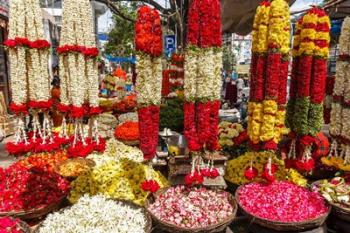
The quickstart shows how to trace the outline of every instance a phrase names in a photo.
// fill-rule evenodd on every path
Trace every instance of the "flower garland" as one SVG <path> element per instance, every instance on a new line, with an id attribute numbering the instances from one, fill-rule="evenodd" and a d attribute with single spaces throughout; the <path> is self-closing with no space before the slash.
<path id="1" fill-rule="evenodd" d="M 190 151 L 195 152 L 204 149 L 217 150 L 219 146 L 218 141 L 218 128 L 219 120 L 218 113 L 220 106 L 220 101 L 221 79 L 220 68 L 222 67 L 221 34 L 221 18 L 220 14 L 221 6 L 219 0 L 211 1 L 195 0 L 191 2 L 188 17 L 188 29 L 187 40 L 189 45 L 186 50 L 184 67 L 185 71 L 184 88 L 185 101 L 184 108 L 184 134 L 188 141 Z"/>
<path id="2" fill-rule="evenodd" d="M 272 150 L 277 150 L 277 145 L 285 131 L 284 121 L 285 119 L 286 87 L 287 81 L 290 44 L 289 41 L 290 34 L 289 21 L 289 8 L 287 3 L 283 0 L 275 0 L 270 3 L 265 1 L 261 3 L 257 10 L 254 21 L 253 30 L 253 37 L 251 75 L 251 84 L 250 101 L 248 105 L 248 135 L 252 146 L 257 149 Z M 260 145 L 261 141 L 264 144 Z"/>
<path id="3" fill-rule="evenodd" d="M 301 34 L 295 38 L 296 45 L 293 52 L 295 59 L 293 65 L 291 91 L 291 100 L 288 106 L 288 123 L 292 130 L 296 134 L 290 134 L 292 142 L 290 145 L 287 162 L 290 163 L 300 171 L 309 172 L 313 170 L 315 166 L 315 159 L 318 159 L 312 148 L 322 128 L 323 122 L 323 102 L 326 93 L 327 75 L 327 60 L 329 52 L 329 47 L 330 37 L 329 33 L 330 29 L 330 20 L 324 10 L 315 7 L 310 10 L 299 20 L 297 33 Z"/>
<path id="4" fill-rule="evenodd" d="M 60 135 L 61 138 L 68 138 L 66 119 L 68 116 L 74 120 L 74 135 L 73 140 L 68 150 L 72 156 L 79 156 L 82 147 L 90 148 L 88 151 L 94 150 L 93 148 L 100 144 L 100 138 L 98 134 L 98 126 L 96 116 L 101 113 L 98 103 L 98 66 L 97 62 L 98 50 L 96 47 L 93 25 L 93 17 L 90 2 L 86 1 L 78 2 L 70 0 L 64 2 L 63 7 L 63 20 L 60 47 L 56 50 L 59 55 L 61 66 L 61 102 L 57 107 L 63 116 L 63 120 Z M 89 135 L 84 130 L 82 119 L 85 116 L 90 116 L 90 125 Z M 84 150 L 84 157 L 88 152 Z"/>
<path id="5" fill-rule="evenodd" d="M 50 98 L 50 89 L 48 69 L 47 69 L 49 53 L 50 43 L 44 39 L 44 33 L 43 24 L 41 18 L 41 9 L 38 1 L 34 0 L 28 1 L 20 0 L 18 1 L 12 1 L 10 5 L 9 34 L 9 39 L 4 42 L 4 46 L 8 48 L 10 61 L 10 68 L 12 96 L 12 102 L 9 107 L 17 116 L 17 128 L 14 142 L 9 142 L 6 147 L 14 149 L 18 155 L 31 151 L 35 148 L 42 150 L 45 148 L 52 150 L 53 138 L 51 133 L 52 127 L 49 119 L 48 112 L 52 105 Z M 26 133 L 26 123 L 24 117 L 30 112 L 33 117 L 33 135 L 29 139 Z M 42 126 L 39 124 L 38 115 L 39 111 L 44 113 L 44 122 Z M 37 142 L 40 138 L 40 146 Z M 10 149 L 9 153 L 14 151 Z M 37 147 L 32 145 L 37 144 Z"/>
<path id="6" fill-rule="evenodd" d="M 330 116 L 330 133 L 333 138 L 330 154 L 329 160 L 335 160 L 336 167 L 345 170 L 349 170 L 350 158 L 350 126 L 349 122 L 350 118 L 350 108 L 349 79 L 350 75 L 348 71 L 350 66 L 349 58 L 350 54 L 350 48 L 349 50 L 350 43 L 349 39 L 350 33 L 350 17 L 346 17 L 343 21 L 341 33 L 339 40 L 339 57 L 336 66 L 336 74 L 333 92 L 331 115 Z M 330 166 L 331 162 L 327 163 L 326 158 L 323 163 Z"/>
<path id="7" fill-rule="evenodd" d="M 158 142 L 160 104 L 161 102 L 162 65 L 161 61 L 162 47 L 162 34 L 160 16 L 158 11 L 147 6 L 141 6 L 137 12 L 137 21 L 135 25 L 135 41 L 137 53 L 137 63 L 136 67 L 138 75 L 136 86 L 139 107 L 138 111 L 139 121 L 140 143 L 140 147 L 144 155 L 145 159 L 152 159 L 155 155 Z"/>

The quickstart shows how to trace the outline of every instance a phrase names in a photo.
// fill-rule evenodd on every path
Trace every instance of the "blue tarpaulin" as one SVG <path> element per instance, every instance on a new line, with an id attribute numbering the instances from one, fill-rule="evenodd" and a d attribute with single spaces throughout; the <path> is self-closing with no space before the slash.
<path id="1" fill-rule="evenodd" d="M 110 55 L 105 55 L 105 58 L 111 62 L 118 63 L 128 63 L 135 64 L 136 62 L 136 57 L 130 56 L 132 57 L 114 57 Z"/>

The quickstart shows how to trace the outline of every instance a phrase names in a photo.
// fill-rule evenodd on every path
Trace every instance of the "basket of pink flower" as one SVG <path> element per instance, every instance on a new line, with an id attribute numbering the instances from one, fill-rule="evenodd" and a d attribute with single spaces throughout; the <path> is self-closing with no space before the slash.
<path id="1" fill-rule="evenodd" d="M 155 195 L 149 198 L 146 204 L 146 207 L 152 218 L 159 228 L 163 229 L 170 232 L 185 233 L 194 232 L 199 233 L 204 232 L 208 233 L 215 232 L 221 232 L 234 220 L 238 208 L 234 198 L 232 195 L 224 191 L 207 189 L 203 187 L 198 188 L 194 187 L 176 186 L 159 190 Z"/>
<path id="2" fill-rule="evenodd" d="M 267 228 L 279 231 L 302 231 L 317 228 L 323 225 L 330 212 L 331 208 L 325 201 L 322 196 L 315 192 L 312 192 L 307 189 L 285 181 L 278 181 L 280 182 L 266 183 L 253 183 L 241 186 L 237 190 L 235 195 L 237 203 L 242 210 L 244 214 L 250 218 L 252 222 Z"/>

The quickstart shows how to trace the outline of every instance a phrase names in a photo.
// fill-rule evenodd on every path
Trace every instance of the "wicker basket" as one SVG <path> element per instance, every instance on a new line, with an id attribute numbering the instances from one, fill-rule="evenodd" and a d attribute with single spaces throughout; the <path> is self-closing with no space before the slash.
<path id="1" fill-rule="evenodd" d="M 137 146 L 141 143 L 140 142 L 139 140 L 124 140 L 118 139 L 118 140 L 126 145 L 131 146 Z"/>
<path id="2" fill-rule="evenodd" d="M 328 212 L 324 214 L 317 218 L 311 220 L 299 222 L 295 223 L 296 222 L 286 222 L 274 221 L 261 218 L 260 218 L 249 213 L 242 207 L 239 201 L 239 196 L 238 194 L 240 190 L 243 186 L 240 186 L 237 190 L 235 194 L 236 201 L 238 204 L 244 215 L 251 219 L 251 222 L 267 228 L 279 231 L 303 231 L 311 229 L 317 228 L 323 225 L 327 218 L 331 210 L 330 206 Z"/>
<path id="3" fill-rule="evenodd" d="M 233 207 L 233 211 L 231 215 L 226 219 L 220 223 L 203 228 L 194 228 L 180 227 L 170 223 L 161 220 L 156 217 L 153 213 L 148 210 L 149 206 L 154 202 L 157 197 L 167 191 L 168 188 L 164 188 L 159 190 L 156 194 L 150 196 L 146 202 L 146 208 L 148 212 L 152 217 L 152 218 L 157 225 L 156 227 L 164 230 L 169 232 L 184 233 L 208 233 L 221 232 L 225 230 L 229 224 L 233 221 L 236 216 L 237 211 L 238 207 L 234 198 L 230 193 L 229 196 L 229 200 L 231 204 Z"/>
<path id="4" fill-rule="evenodd" d="M 0 212 L 0 217 L 3 216 L 7 216 L 17 218 L 19 218 L 23 220 L 29 220 L 39 218 L 44 216 L 59 209 L 59 207 L 62 201 L 60 201 L 56 203 L 53 203 L 45 207 L 40 208 L 26 211 L 18 211 L 4 212 Z"/>
<path id="5" fill-rule="evenodd" d="M 348 208 L 343 207 L 338 204 L 334 203 L 335 202 L 328 201 L 329 205 L 333 206 L 332 207 L 332 213 L 334 216 L 347 222 L 350 222 L 350 209 Z M 312 182 L 311 187 L 313 187 L 319 184 L 322 181 L 317 181 L 313 183 Z"/>
<path id="6" fill-rule="evenodd" d="M 121 200 L 111 199 L 110 200 L 121 202 L 133 208 L 137 209 L 141 208 L 143 213 L 144 213 L 146 220 L 146 225 L 144 231 L 146 233 L 151 233 L 153 229 L 152 228 L 152 219 L 150 215 L 146 209 L 137 205 L 130 201 Z M 43 223 L 42 221 L 35 229 L 33 232 L 34 233 L 39 233 L 39 229 L 40 229 Z M 72 207 L 67 207 L 60 210 L 59 213 L 61 213 L 70 208 Z"/>
<path id="7" fill-rule="evenodd" d="M 60 168 L 62 165 L 66 165 L 66 164 L 71 162 L 74 161 L 81 161 L 87 164 L 88 167 L 93 167 L 97 164 L 92 160 L 91 159 L 77 158 L 73 158 L 75 159 L 70 159 L 63 162 L 54 167 L 54 171 L 61 176 L 71 181 L 76 179 L 79 176 L 67 176 L 60 173 Z"/>

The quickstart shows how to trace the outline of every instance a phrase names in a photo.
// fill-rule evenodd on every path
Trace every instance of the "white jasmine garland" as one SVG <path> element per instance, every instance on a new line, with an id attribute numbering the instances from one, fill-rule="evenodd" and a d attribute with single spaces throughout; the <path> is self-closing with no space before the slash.
<path id="1" fill-rule="evenodd" d="M 147 106 L 150 105 L 159 105 L 161 101 L 161 87 L 162 71 L 162 67 L 161 58 L 153 58 L 147 54 L 139 53 L 137 56 L 137 61 L 136 68 L 138 76 L 136 86 L 138 102 L 141 105 Z"/>
<path id="2" fill-rule="evenodd" d="M 48 216 L 43 223 L 42 227 L 39 228 L 39 233 L 63 233 L 61 232 L 70 233 L 117 233 L 140 233 L 145 232 L 145 229 L 147 221 L 142 208 L 132 207 L 121 202 L 106 199 L 104 196 L 100 195 L 93 196 L 83 195 L 76 204 L 62 212 L 53 213 Z"/>
<path id="3" fill-rule="evenodd" d="M 342 96 L 344 92 L 344 86 L 343 86 L 346 76 L 346 70 L 349 65 L 348 62 L 342 61 L 337 61 L 336 66 L 336 71 L 335 82 L 333 91 L 333 95 L 338 96 Z"/>
<path id="4" fill-rule="evenodd" d="M 200 53 L 198 55 L 198 60 L 197 58 L 198 66 L 198 73 L 196 83 L 197 83 L 196 98 L 200 100 L 206 100 L 211 97 L 212 89 L 212 83 L 214 71 L 213 62 L 213 53 L 212 49 L 200 49 Z"/>
<path id="5" fill-rule="evenodd" d="M 346 107 L 345 106 L 342 110 L 341 121 L 342 121 L 341 136 L 349 140 L 350 140 L 350 108 Z M 340 115 L 337 116 L 340 117 Z"/>
<path id="6" fill-rule="evenodd" d="M 344 20 L 342 25 L 341 34 L 339 38 L 339 50 L 340 54 L 343 54 L 350 55 L 350 34 L 350 17 L 346 17 Z"/>
<path id="7" fill-rule="evenodd" d="M 186 52 L 185 59 L 184 68 L 185 72 L 184 85 L 184 93 L 186 101 L 191 102 L 189 101 L 194 101 L 196 97 L 197 85 L 197 80 L 198 66 L 197 59 L 198 55 L 196 51 L 190 49 Z"/>
<path id="8" fill-rule="evenodd" d="M 219 100 L 221 97 L 222 77 L 221 79 L 221 68 L 223 67 L 222 60 L 222 52 L 221 50 L 219 51 L 214 52 L 213 60 L 214 66 L 214 74 L 212 82 L 212 99 L 215 100 Z"/>

